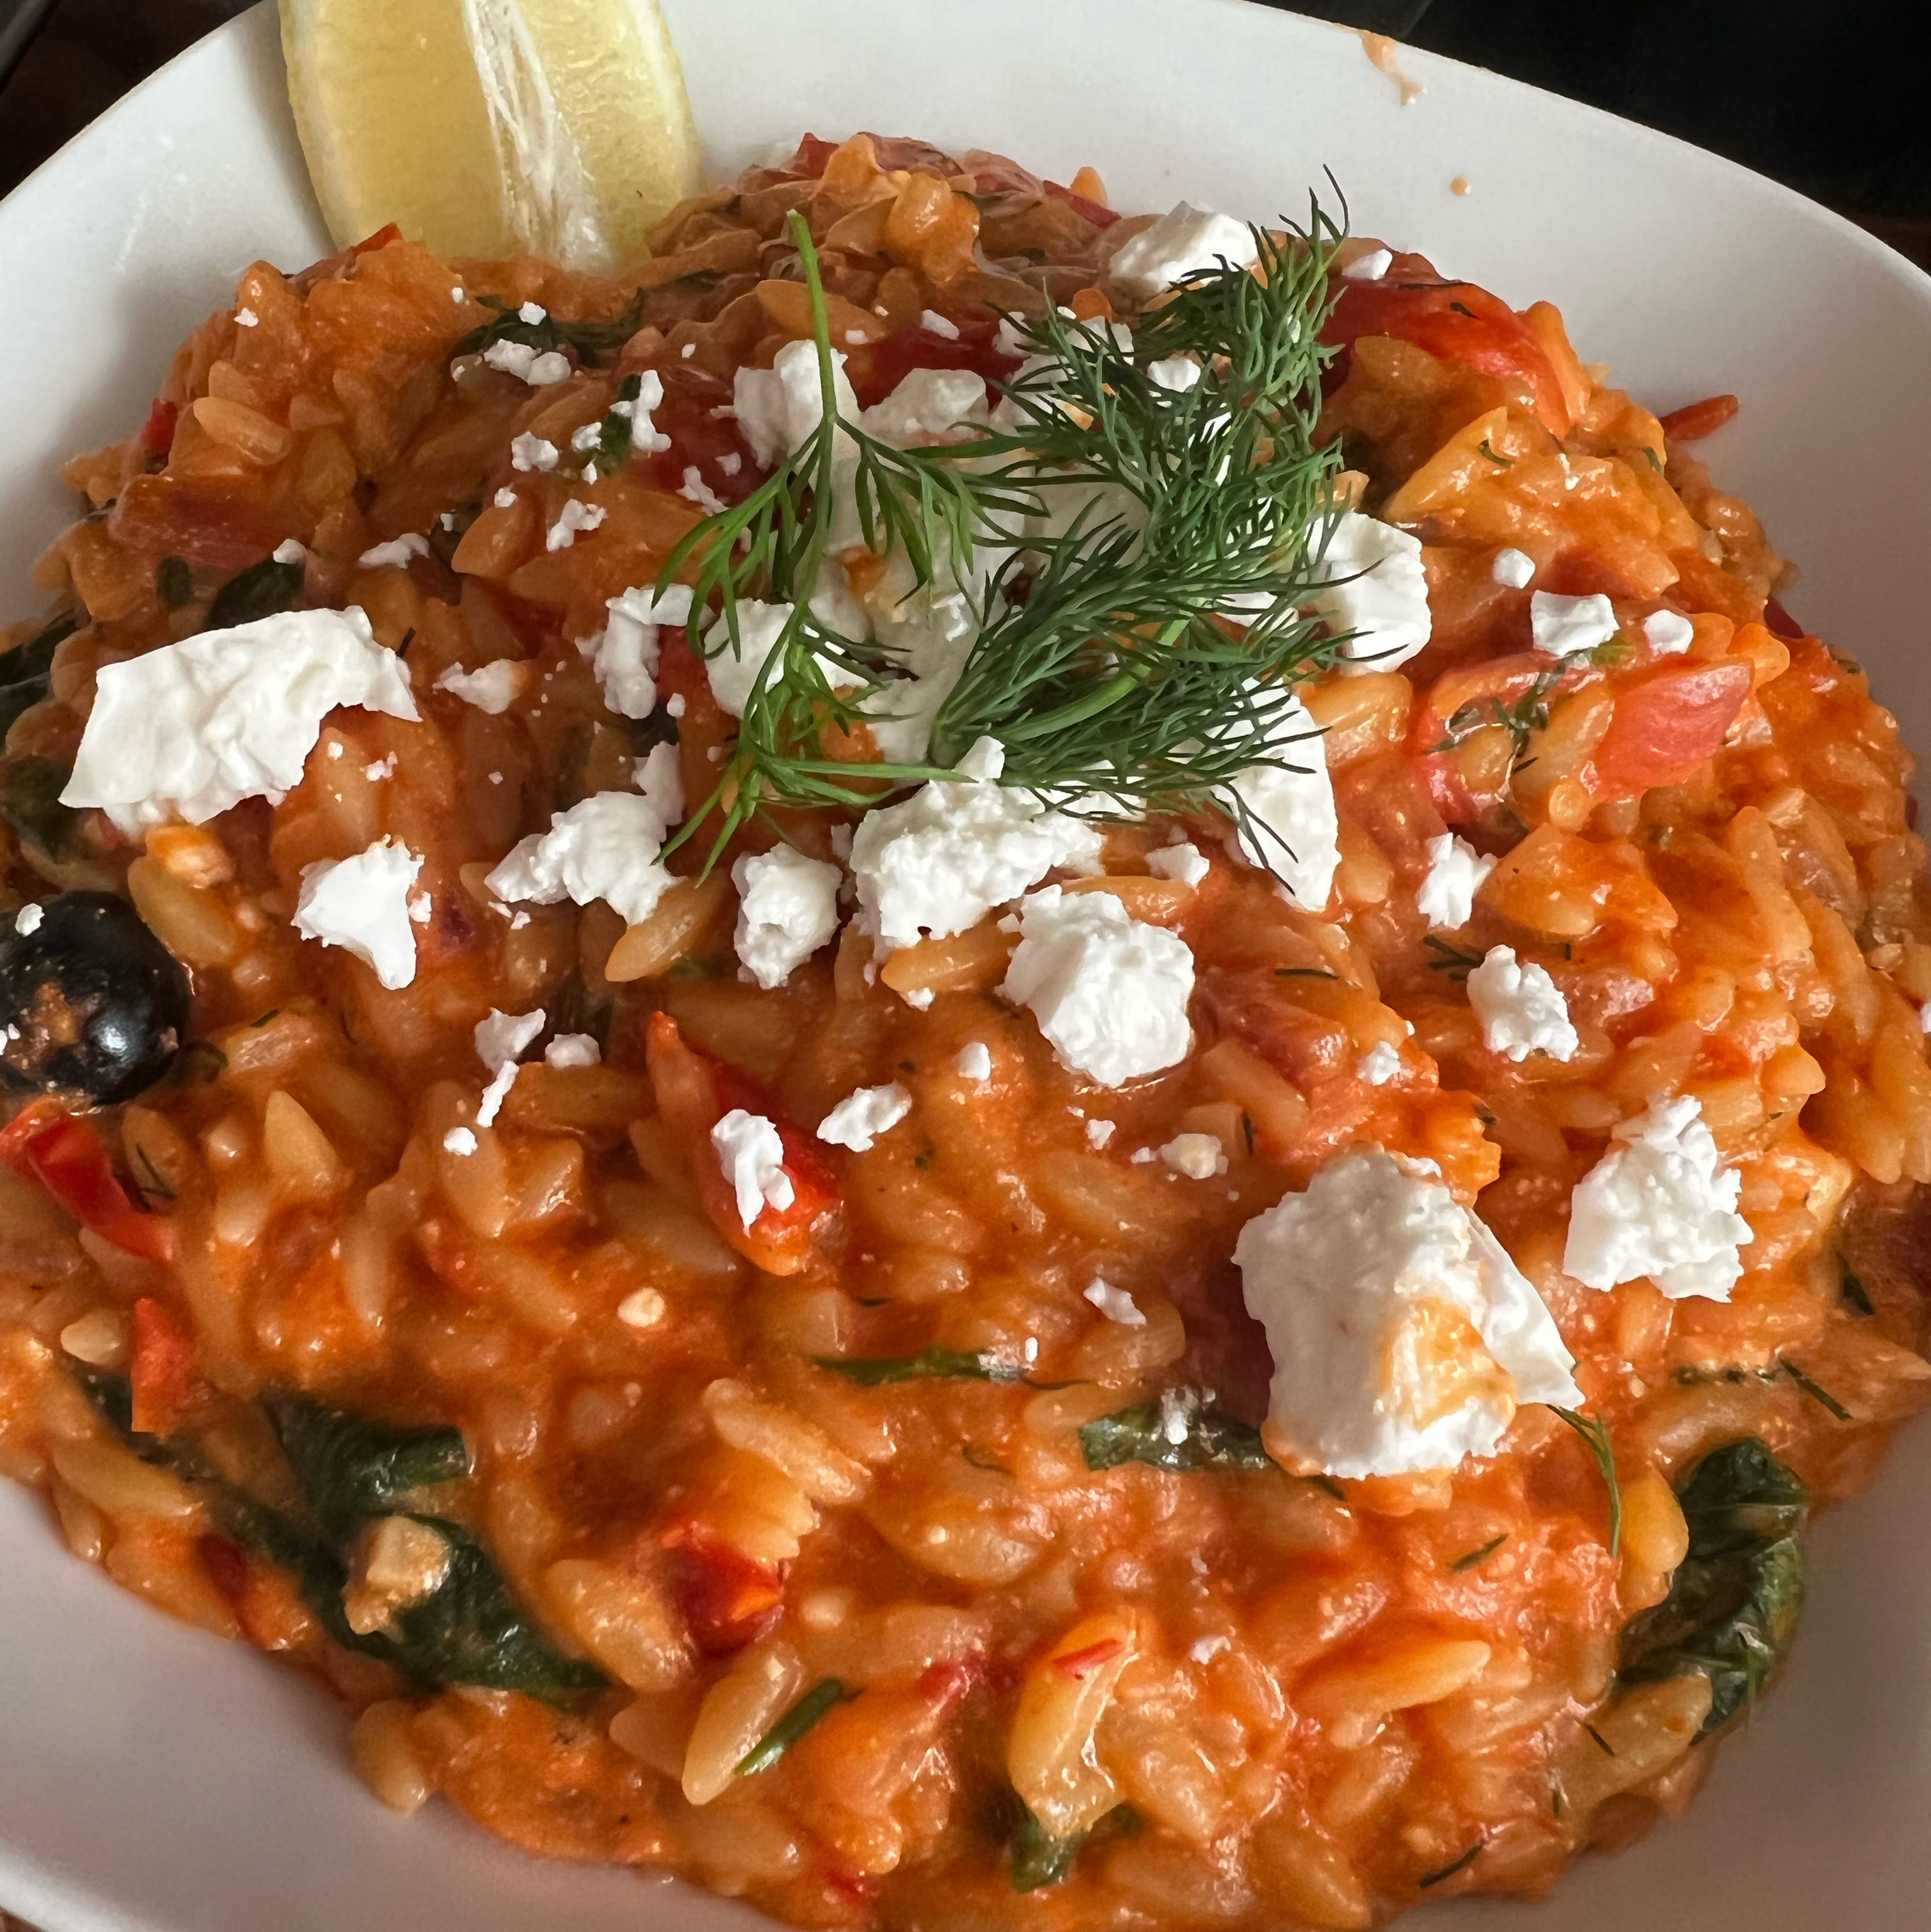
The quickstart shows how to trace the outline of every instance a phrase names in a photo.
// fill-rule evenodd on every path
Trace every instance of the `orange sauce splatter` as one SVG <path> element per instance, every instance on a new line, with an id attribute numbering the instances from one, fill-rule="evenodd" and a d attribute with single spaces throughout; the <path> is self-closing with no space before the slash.
<path id="1" fill-rule="evenodd" d="M 1397 83 L 1402 106 L 1411 104 L 1423 92 L 1422 86 L 1401 70 L 1397 64 L 1399 44 L 1387 34 L 1364 30 L 1360 33 L 1363 46 L 1371 63 Z"/>

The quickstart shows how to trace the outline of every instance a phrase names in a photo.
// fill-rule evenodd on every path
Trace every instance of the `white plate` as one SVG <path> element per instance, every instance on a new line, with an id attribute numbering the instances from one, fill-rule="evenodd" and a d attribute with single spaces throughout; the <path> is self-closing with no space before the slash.
<path id="1" fill-rule="evenodd" d="M 1425 92 L 1408 108 L 1349 33 L 1228 0 L 990 0 L 913 8 L 888 0 L 668 0 L 713 173 L 729 174 L 774 141 L 864 127 L 1000 149 L 1061 179 L 1093 163 L 1123 207 L 1164 207 L 1182 195 L 1256 218 L 1298 209 L 1324 166 L 1346 186 L 1357 230 L 1394 238 L 1516 301 L 1555 299 L 1579 347 L 1659 410 L 1720 389 L 1739 394 L 1744 413 L 1707 451 L 1805 570 L 1792 607 L 1867 662 L 1915 742 L 1931 748 L 1931 683 L 1921 670 L 1924 569 L 1931 529 L 1931 282 L 1867 236 L 1771 184 L 1663 137 L 1474 70 L 1405 53 Z M 757 1923 L 742 1909 L 616 1873 L 535 1864 L 487 1840 L 439 1805 L 406 1822 L 379 1810 L 346 1768 L 342 1721 L 319 1692 L 259 1658 L 169 1624 L 66 1556 L 34 1498 L 0 1483 L 0 1902 L 57 1932 L 543 1932 L 652 1926 L 682 1932 Z M 1814 1539 L 1814 1591 L 1794 1667 L 1689 1816 L 1617 1860 L 1586 1860 L 1545 1905 L 1459 1904 L 1418 1921 L 1483 1932 L 1592 1932 L 1628 1926 L 1716 1932 L 1920 1932 L 1931 1922 L 1931 1430 L 1910 1432 L 1873 1492 L 1827 1522 Z M 0 284 L 7 304 L 0 373 L 0 609 L 31 611 L 30 560 L 73 512 L 53 466 L 137 423 L 174 346 L 257 256 L 296 267 L 326 249 L 287 118 L 271 9 L 260 8 L 192 50 L 103 118 L 0 207 Z"/>

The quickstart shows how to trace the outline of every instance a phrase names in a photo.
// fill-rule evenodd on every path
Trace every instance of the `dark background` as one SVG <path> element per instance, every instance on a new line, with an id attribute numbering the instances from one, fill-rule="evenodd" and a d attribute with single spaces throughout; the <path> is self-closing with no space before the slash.
<path id="1" fill-rule="evenodd" d="M 1931 62 L 1909 52 L 1931 16 L 1925 0 L 1304 0 L 1302 10 L 1392 32 L 1414 44 L 1496 70 L 1660 128 L 1737 159 L 1851 215 L 1921 262 L 1931 266 Z M 0 89 L 0 194 L 154 67 L 244 7 L 247 0 L 0 0 L 0 66 L 11 53 L 16 64 Z"/>

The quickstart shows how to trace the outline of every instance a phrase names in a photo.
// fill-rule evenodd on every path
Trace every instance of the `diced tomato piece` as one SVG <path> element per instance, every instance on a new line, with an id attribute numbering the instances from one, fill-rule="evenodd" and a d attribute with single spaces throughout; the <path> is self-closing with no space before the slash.
<path id="1" fill-rule="evenodd" d="M 140 434 L 139 445 L 150 455 L 166 456 L 170 450 L 180 411 L 176 404 L 157 398 L 153 403 L 147 419 Z"/>
<path id="2" fill-rule="evenodd" d="M 1064 202 L 1095 225 L 1104 228 L 1120 218 L 1118 212 L 1050 180 L 1042 182 L 1046 194 Z"/>
<path id="3" fill-rule="evenodd" d="M 646 1061 L 661 1113 L 690 1155 L 706 1210 L 724 1238 L 766 1273 L 784 1276 L 801 1270 L 817 1250 L 817 1225 L 837 1201 L 836 1181 L 827 1162 L 801 1131 L 776 1118 L 772 1105 L 747 1077 L 690 1047 L 669 1014 L 654 1014 L 646 1032 Z M 793 1185 L 793 1201 L 782 1210 L 767 1204 L 748 1229 L 740 1215 L 735 1191 L 711 1142 L 712 1130 L 726 1114 L 738 1108 L 773 1119 L 783 1144 L 783 1166 Z"/>
<path id="4" fill-rule="evenodd" d="M 982 1653 L 973 1652 L 963 1658 L 939 1659 L 925 1668 L 914 1686 L 919 1695 L 932 1704 L 935 1715 L 942 1716 L 970 1694 L 987 1678 L 986 1660 Z"/>
<path id="5" fill-rule="evenodd" d="M 269 508 L 241 490 L 164 475 L 141 475 L 129 479 L 109 514 L 109 529 L 116 540 L 131 549 L 157 556 L 174 555 L 209 568 L 235 571 L 265 558 L 291 532 Z"/>
<path id="6" fill-rule="evenodd" d="M 784 1570 L 759 1563 L 724 1542 L 703 1526 L 688 1518 L 670 1524 L 657 1538 L 667 1558 L 676 1594 L 694 1642 L 707 1656 L 734 1652 L 769 1634 L 782 1616 Z"/>
<path id="7" fill-rule="evenodd" d="M 205 1533 L 196 1538 L 194 1547 L 196 1559 L 211 1582 L 240 1618 L 248 1597 L 250 1576 L 249 1560 L 241 1548 L 228 1538 L 214 1533 Z"/>
<path id="8" fill-rule="evenodd" d="M 350 253 L 359 256 L 382 249 L 402 239 L 402 232 L 396 224 L 392 222 L 386 224 L 361 241 L 352 245 Z"/>
<path id="9" fill-rule="evenodd" d="M 1777 635 L 1789 640 L 1811 635 L 1797 620 L 1793 617 L 1776 598 L 1767 599 L 1765 608 L 1763 620 L 1767 628 Z"/>
<path id="10" fill-rule="evenodd" d="M 104 1142 L 93 1124 L 66 1112 L 49 1100 L 31 1102 L 0 1134 L 0 1162 L 34 1181 L 82 1226 L 122 1251 L 159 1263 L 172 1259 L 174 1232 L 171 1222 L 136 1208 L 113 1170 Z"/>
<path id="11" fill-rule="evenodd" d="M 1738 414 L 1741 404 L 1735 394 L 1723 394 L 1705 398 L 1672 412 L 1659 419 L 1666 436 L 1673 442 L 1689 442 L 1707 436 L 1725 425 Z"/>
<path id="12" fill-rule="evenodd" d="M 193 1339 L 165 1305 L 151 1298 L 142 1298 L 135 1303 L 131 1326 L 130 1378 L 132 1400 L 132 1427 L 140 1433 L 162 1436 L 172 1433 L 195 1400 L 198 1385 Z"/>
<path id="13" fill-rule="evenodd" d="M 1666 668 L 1648 674 L 1618 689 L 1613 718 L 1591 759 L 1599 794 L 1627 796 L 1651 786 L 1683 782 L 1718 750 L 1752 686 L 1751 667 L 1737 660 Z"/>
<path id="14" fill-rule="evenodd" d="M 1346 348 L 1362 336 L 1382 335 L 1408 341 L 1439 358 L 1494 376 L 1517 378 L 1531 388 L 1537 417 L 1555 434 L 1566 433 L 1570 422 L 1555 370 L 1526 322 L 1498 298 L 1468 282 L 1348 282 L 1323 333 L 1324 341 Z"/>
<path id="15" fill-rule="evenodd" d="M 967 370 L 978 374 L 991 382 L 1008 379 L 1018 367 L 1018 360 L 999 346 L 996 325 L 962 320 L 957 322 L 961 333 L 955 340 L 920 327 L 903 328 L 871 346 L 864 358 L 854 357 L 851 376 L 855 394 L 862 406 L 869 407 L 891 393 L 911 370 L 921 368 Z"/>
<path id="16" fill-rule="evenodd" d="M 839 145 L 808 133 L 802 137 L 792 158 L 784 165 L 783 172 L 803 178 L 815 179 L 823 176 L 830 159 Z"/>
<path id="17" fill-rule="evenodd" d="M 719 416 L 715 412 L 730 400 L 730 390 L 717 378 L 674 357 L 651 363 L 664 389 L 663 400 L 651 412 L 653 426 L 669 440 L 670 447 L 635 460 L 637 472 L 658 488 L 675 494 L 685 487 L 687 470 L 694 466 L 712 494 L 727 506 L 742 501 L 764 481 L 767 472 L 757 464 L 733 416 Z M 738 459 L 729 469 L 720 461 L 728 456 Z"/>

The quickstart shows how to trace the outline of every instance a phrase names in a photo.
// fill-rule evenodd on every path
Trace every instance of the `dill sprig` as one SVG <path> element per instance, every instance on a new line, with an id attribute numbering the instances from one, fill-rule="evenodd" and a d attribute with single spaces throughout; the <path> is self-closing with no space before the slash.
<path id="1" fill-rule="evenodd" d="M 1339 451 L 1315 448 L 1332 256 L 1343 232 L 1314 202 L 1307 226 L 1278 238 L 1256 230 L 1257 267 L 1203 273 L 1139 321 L 1132 358 L 1108 327 L 1051 312 L 1034 321 L 1006 319 L 1024 362 L 1002 389 L 1019 422 L 961 442 L 899 450 L 841 417 L 819 261 L 806 223 L 794 212 L 790 226 L 811 306 L 823 416 L 812 431 L 743 502 L 695 526 L 666 560 L 660 589 L 691 565 L 692 646 L 708 658 L 744 647 L 744 603 L 756 598 L 793 607 L 757 675 L 718 784 L 679 836 L 717 813 L 712 860 L 743 820 L 771 804 L 867 808 L 895 787 L 952 774 L 970 745 L 988 734 L 1006 746 L 1005 782 L 1032 788 L 1076 811 L 1216 804 L 1242 814 L 1224 786 L 1253 765 L 1291 762 L 1294 683 L 1330 664 L 1340 645 L 1300 609 L 1322 585 Z M 826 736 L 886 718 L 914 690 L 890 645 L 841 632 L 811 603 L 827 559 L 852 542 L 906 559 L 916 585 L 961 592 L 973 608 L 977 632 L 932 725 L 929 763 L 856 762 L 827 755 Z M 1135 363 L 1185 356 L 1201 370 L 1192 388 L 1163 388 Z"/>

